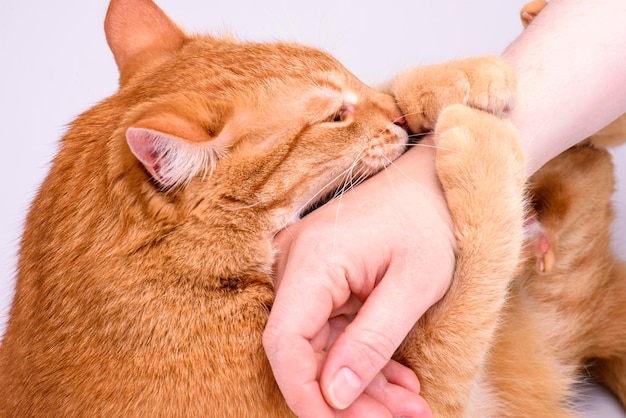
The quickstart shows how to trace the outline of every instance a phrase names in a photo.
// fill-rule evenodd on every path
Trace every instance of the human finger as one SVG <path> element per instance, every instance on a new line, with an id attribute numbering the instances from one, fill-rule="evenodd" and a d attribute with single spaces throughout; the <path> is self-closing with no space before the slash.
<path id="1" fill-rule="evenodd" d="M 401 384 L 395 384 L 390 378 L 392 375 L 405 368 L 392 360 L 381 372 L 377 374 L 364 391 L 364 394 L 368 395 L 376 402 L 387 407 L 392 416 L 397 417 L 430 418 L 432 413 L 426 401 L 417 393 Z M 399 376 L 393 376 L 396 380 L 400 377 L 404 380 L 406 373 L 402 372 Z M 413 376 L 413 381 L 417 382 L 417 378 Z"/>
<path id="2" fill-rule="evenodd" d="M 434 291 L 427 280 L 416 280 L 412 273 L 405 271 L 391 271 L 387 273 L 395 275 L 393 280 L 382 279 L 369 296 L 352 322 L 337 339 L 329 351 L 321 377 L 322 390 L 328 402 L 334 407 L 339 409 L 347 407 L 370 383 L 380 370 L 386 365 L 397 348 L 415 323 L 431 305 L 436 297 L 428 293 Z"/>

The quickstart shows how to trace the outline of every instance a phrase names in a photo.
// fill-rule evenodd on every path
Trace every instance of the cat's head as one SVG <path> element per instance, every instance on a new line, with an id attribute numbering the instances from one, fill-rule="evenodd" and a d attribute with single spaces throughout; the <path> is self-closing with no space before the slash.
<path id="1" fill-rule="evenodd" d="M 271 208 L 285 222 L 297 219 L 306 208 L 348 178 L 370 175 L 384 167 L 403 152 L 408 136 L 401 126 L 402 117 L 392 97 L 368 88 L 327 53 L 297 44 L 278 43 L 266 44 L 242 42 L 228 37 L 189 36 L 182 31 L 150 0 L 112 0 L 105 23 L 107 39 L 120 71 L 120 91 L 117 96 L 125 109 L 117 135 L 126 139 L 120 145 L 151 186 L 164 195 L 183 192 L 198 199 L 211 199 L 225 206 Z"/>

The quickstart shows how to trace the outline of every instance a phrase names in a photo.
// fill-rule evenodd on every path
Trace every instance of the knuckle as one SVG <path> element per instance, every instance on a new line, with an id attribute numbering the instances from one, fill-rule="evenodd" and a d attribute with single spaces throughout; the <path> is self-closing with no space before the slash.
<path id="1" fill-rule="evenodd" d="M 359 367 L 375 369 L 373 371 L 378 372 L 382 367 L 388 363 L 396 349 L 397 345 L 392 339 L 384 333 L 374 330 L 361 330 L 358 334 L 358 339 L 354 340 L 355 348 L 354 359 L 359 363 Z"/>

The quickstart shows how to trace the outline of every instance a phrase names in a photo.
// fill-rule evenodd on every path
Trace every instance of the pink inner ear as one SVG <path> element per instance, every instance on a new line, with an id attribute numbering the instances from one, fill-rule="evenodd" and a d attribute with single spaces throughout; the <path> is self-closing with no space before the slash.
<path id="1" fill-rule="evenodd" d="M 232 134 L 229 128 L 230 124 L 225 126 L 217 137 L 211 137 L 201 125 L 171 113 L 156 113 L 138 121 L 126 131 L 126 139 L 131 151 L 153 177 L 157 181 L 166 188 L 185 185 L 195 176 L 200 173 L 210 174 L 214 168 L 219 157 L 225 153 Z"/>
<path id="2" fill-rule="evenodd" d="M 159 161 L 160 159 L 158 142 L 164 140 L 158 132 L 143 128 L 131 128 L 126 131 L 126 138 L 131 150 L 136 157 L 157 180 L 162 181 L 162 179 L 159 173 L 160 167 Z"/>
<path id="3" fill-rule="evenodd" d="M 132 151 L 139 160 L 146 165 L 153 166 L 156 162 L 158 158 L 158 153 L 155 146 L 155 141 L 157 141 L 158 134 L 147 129 L 141 128 L 129 128 L 126 133 L 126 137 Z"/>
<path id="4" fill-rule="evenodd" d="M 127 129 L 126 134 L 127 142 L 131 151 L 158 183 L 166 188 L 185 185 L 195 176 L 203 171 L 210 174 L 216 163 L 220 153 L 214 148 L 214 141 L 195 142 L 158 130 L 137 126 Z"/>

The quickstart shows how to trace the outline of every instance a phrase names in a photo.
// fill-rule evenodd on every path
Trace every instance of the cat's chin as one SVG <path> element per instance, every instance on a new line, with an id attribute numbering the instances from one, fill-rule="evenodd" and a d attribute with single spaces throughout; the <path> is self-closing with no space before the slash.
<path id="1" fill-rule="evenodd" d="M 276 228 L 273 234 L 274 235 L 287 228 L 300 220 L 314 211 L 332 200 L 339 194 L 339 190 L 331 190 L 331 191 L 322 195 L 322 197 L 315 201 L 313 201 L 307 206 L 299 212 L 287 209 L 287 208 L 280 209 L 273 213 Z"/>

